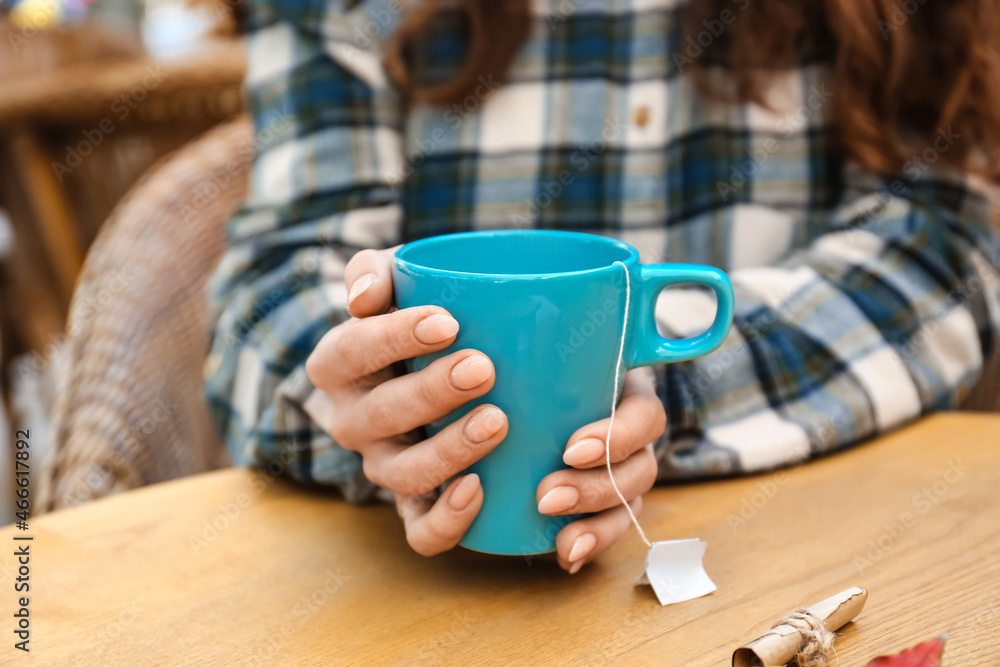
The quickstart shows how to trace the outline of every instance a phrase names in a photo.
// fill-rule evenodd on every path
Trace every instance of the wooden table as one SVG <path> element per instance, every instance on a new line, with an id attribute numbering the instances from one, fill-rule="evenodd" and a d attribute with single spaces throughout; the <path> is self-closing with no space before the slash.
<path id="1" fill-rule="evenodd" d="M 934 417 L 889 437 L 785 473 L 653 490 L 642 520 L 654 540 L 700 536 L 709 543 L 705 567 L 720 589 L 707 597 L 662 608 L 649 588 L 632 586 L 645 558 L 643 546 L 634 532 L 596 564 L 571 577 L 545 559 L 487 557 L 462 550 L 428 560 L 408 551 L 395 512 L 388 506 L 359 507 L 246 470 L 228 470 L 163 484 L 32 520 L 27 533 L 4 527 L 0 541 L 11 546 L 15 535 L 31 534 L 31 651 L 38 664 L 337 664 L 532 664 L 725 665 L 736 647 L 766 630 L 781 614 L 858 584 L 870 590 L 868 607 L 836 640 L 840 666 L 849 667 L 950 631 L 944 665 L 1000 666 L 1000 416 L 954 414 Z M 0 662 L 14 664 L 11 632 L 16 564 L 9 554 L 3 561 L 0 601 L 6 646 L 0 647 Z"/>

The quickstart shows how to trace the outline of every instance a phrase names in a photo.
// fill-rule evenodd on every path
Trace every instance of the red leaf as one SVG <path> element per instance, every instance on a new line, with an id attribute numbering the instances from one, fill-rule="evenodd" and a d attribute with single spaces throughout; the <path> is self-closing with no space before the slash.
<path id="1" fill-rule="evenodd" d="M 940 667 L 945 641 L 948 635 L 942 635 L 941 637 L 925 642 L 892 656 L 879 656 L 872 661 L 865 667 Z"/>

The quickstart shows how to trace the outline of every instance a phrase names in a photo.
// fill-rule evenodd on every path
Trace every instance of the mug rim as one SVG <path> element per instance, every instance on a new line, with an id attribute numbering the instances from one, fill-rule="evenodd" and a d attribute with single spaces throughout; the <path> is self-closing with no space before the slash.
<path id="1" fill-rule="evenodd" d="M 502 273 L 470 272 L 436 268 L 407 259 L 405 255 L 408 251 L 462 237 L 503 237 L 528 235 L 556 237 L 571 237 L 591 243 L 613 246 L 627 252 L 628 256 L 620 261 L 630 268 L 638 263 L 638 250 L 624 241 L 603 235 L 561 230 L 519 230 L 504 229 L 461 232 L 434 236 L 416 240 L 405 244 L 394 253 L 393 258 L 394 264 L 400 268 L 406 268 L 414 272 L 460 278 L 474 278 L 512 280 L 531 280 L 592 275 L 615 269 L 615 263 L 604 266 L 574 271 L 544 272 L 536 273 Z"/>

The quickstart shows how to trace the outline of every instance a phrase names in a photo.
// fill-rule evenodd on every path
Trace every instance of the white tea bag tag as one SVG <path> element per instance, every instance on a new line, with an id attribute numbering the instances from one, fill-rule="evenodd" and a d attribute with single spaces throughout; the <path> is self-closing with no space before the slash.
<path id="1" fill-rule="evenodd" d="M 638 577 L 637 584 L 647 584 L 652 586 L 658 599 L 663 606 L 693 599 L 706 595 L 716 590 L 716 586 L 705 572 L 702 561 L 708 543 L 696 538 L 689 539 L 653 542 L 647 556 L 644 572 Z"/>

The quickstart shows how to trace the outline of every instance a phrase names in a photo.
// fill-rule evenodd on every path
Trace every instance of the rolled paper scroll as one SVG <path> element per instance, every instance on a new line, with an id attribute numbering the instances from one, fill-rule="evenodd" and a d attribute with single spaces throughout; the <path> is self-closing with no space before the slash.
<path id="1" fill-rule="evenodd" d="M 797 656 L 806 644 L 824 643 L 820 634 L 835 632 L 858 616 L 863 608 L 868 596 L 867 590 L 859 587 L 853 587 L 782 620 L 768 632 L 736 650 L 732 659 L 732 667 L 767 667 L 786 664 Z M 810 621 L 814 626 L 813 631 L 808 626 Z"/>

